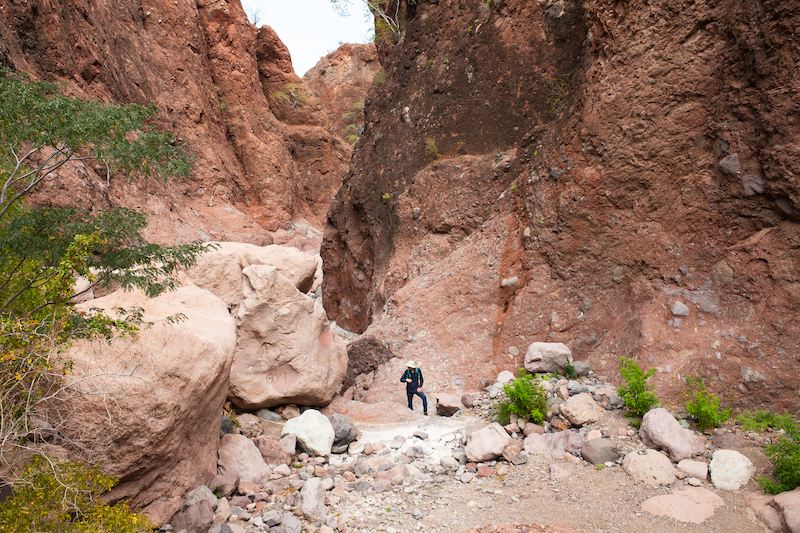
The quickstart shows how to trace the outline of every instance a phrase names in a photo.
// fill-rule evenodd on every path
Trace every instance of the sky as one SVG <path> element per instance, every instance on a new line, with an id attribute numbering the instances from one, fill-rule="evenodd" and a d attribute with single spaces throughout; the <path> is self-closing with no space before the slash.
<path id="1" fill-rule="evenodd" d="M 302 77 L 306 71 L 314 67 L 320 58 L 335 50 L 343 43 L 364 43 L 369 40 L 372 26 L 372 17 L 367 18 L 367 10 L 362 0 L 350 0 L 347 17 L 340 17 L 333 8 L 330 0 L 241 0 L 242 5 L 252 23 L 256 11 L 258 19 L 257 26 L 268 25 L 274 29 L 291 54 L 293 66 L 297 75 Z"/>

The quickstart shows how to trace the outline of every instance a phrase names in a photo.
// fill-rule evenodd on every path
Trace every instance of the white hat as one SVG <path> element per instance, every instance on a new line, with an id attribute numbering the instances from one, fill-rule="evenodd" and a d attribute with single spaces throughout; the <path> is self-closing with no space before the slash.
<path id="1" fill-rule="evenodd" d="M 416 364 L 413 360 L 409 360 L 408 362 L 407 360 L 406 366 L 410 368 L 416 368 Z"/>

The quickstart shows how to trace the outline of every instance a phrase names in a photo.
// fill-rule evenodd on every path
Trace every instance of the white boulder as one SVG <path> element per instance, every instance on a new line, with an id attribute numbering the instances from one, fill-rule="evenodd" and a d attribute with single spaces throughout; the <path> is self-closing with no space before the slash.
<path id="1" fill-rule="evenodd" d="M 308 409 L 299 416 L 288 420 L 284 425 L 281 432 L 281 437 L 291 434 L 295 435 L 299 444 L 309 453 L 318 456 L 329 456 L 335 437 L 335 431 L 329 419 L 318 411 L 313 409 Z"/>
<path id="2" fill-rule="evenodd" d="M 750 479 L 755 472 L 755 468 L 751 461 L 741 453 L 734 450 L 718 450 L 713 453 L 712 460 L 708 467 L 711 473 L 711 480 L 715 487 L 725 490 L 738 490 L 748 483 Z"/>
<path id="3" fill-rule="evenodd" d="M 246 243 L 219 242 L 213 243 L 217 248 L 200 256 L 195 264 L 186 271 L 187 276 L 197 285 L 210 291 L 229 304 L 238 303 L 242 296 L 243 270 L 252 265 L 267 265 L 276 267 L 281 274 L 288 279 L 302 292 L 307 292 L 312 288 L 318 264 L 317 258 L 292 247 L 275 245 L 259 246 Z"/>

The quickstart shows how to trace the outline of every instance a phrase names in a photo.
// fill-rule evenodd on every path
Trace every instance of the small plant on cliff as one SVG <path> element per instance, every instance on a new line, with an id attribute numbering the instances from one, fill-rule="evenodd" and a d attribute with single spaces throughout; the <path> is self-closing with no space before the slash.
<path id="1" fill-rule="evenodd" d="M 152 531 L 153 527 L 147 517 L 133 512 L 123 503 L 108 505 L 99 500 L 99 496 L 111 489 L 118 482 L 115 478 L 103 475 L 97 467 L 90 467 L 80 463 L 61 463 L 45 456 L 34 455 L 28 463 L 14 489 L 14 495 L 0 505 L 0 532 L 82 533 L 106 532 L 125 533 L 143 533 Z"/>
<path id="2" fill-rule="evenodd" d="M 342 115 L 343 120 L 348 123 L 342 131 L 343 134 L 347 136 L 349 142 L 353 147 L 357 143 L 363 133 L 364 127 L 364 117 L 365 101 L 360 101 L 352 104 L 352 110 Z"/>
<path id="3" fill-rule="evenodd" d="M 368 16 L 375 18 L 375 41 L 386 40 L 392 42 L 397 42 L 402 38 L 404 30 L 406 15 L 404 9 L 405 3 L 398 0 L 361 0 L 362 4 L 368 9 Z M 348 8 L 350 4 L 350 0 L 330 0 L 334 9 L 340 16 L 344 16 L 348 15 Z M 416 0 L 408 0 L 407 5 L 416 5 Z"/>
<path id="4" fill-rule="evenodd" d="M 570 74 L 565 75 L 549 77 L 544 82 L 547 93 L 547 111 L 553 113 L 558 113 L 566 103 L 569 92 L 570 84 Z"/>
<path id="5" fill-rule="evenodd" d="M 686 404 L 686 410 L 693 417 L 697 424 L 698 428 L 702 431 L 708 428 L 718 427 L 730 417 L 731 409 L 720 410 L 720 398 L 708 390 L 705 383 L 701 377 L 691 377 L 686 379 L 686 388 L 684 395 L 689 399 Z"/>
<path id="6" fill-rule="evenodd" d="M 619 393 L 624 400 L 626 408 L 635 416 L 640 418 L 658 403 L 652 387 L 647 381 L 655 374 L 655 368 L 651 368 L 645 373 L 634 360 L 623 356 L 620 360 L 620 371 L 626 384 L 619 388 Z"/>
<path id="7" fill-rule="evenodd" d="M 379 87 L 380 86 L 385 82 L 386 78 L 386 73 L 384 69 L 380 69 L 375 75 L 373 79 L 373 83 L 375 87 Z"/>
<path id="8" fill-rule="evenodd" d="M 425 137 L 425 151 L 430 160 L 435 161 L 441 158 L 442 156 L 439 151 L 438 145 L 436 141 L 433 137 Z"/>
<path id="9" fill-rule="evenodd" d="M 543 421 L 547 410 L 546 401 L 546 393 L 542 387 L 540 382 L 527 373 L 523 367 L 518 370 L 518 377 L 508 384 L 504 385 L 503 389 L 507 399 L 498 402 L 496 420 L 502 424 L 507 424 L 511 415 L 515 414 L 524 419 L 539 423 Z"/>
<path id="10" fill-rule="evenodd" d="M 287 103 L 293 109 L 307 105 L 309 103 L 310 97 L 303 85 L 295 83 L 286 83 L 282 90 L 274 92 L 270 96 L 270 98 Z"/>

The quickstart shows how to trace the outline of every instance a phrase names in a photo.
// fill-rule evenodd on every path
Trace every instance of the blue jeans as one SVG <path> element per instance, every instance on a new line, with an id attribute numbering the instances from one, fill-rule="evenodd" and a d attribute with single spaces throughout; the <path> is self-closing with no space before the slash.
<path id="1" fill-rule="evenodd" d="M 427 413 L 427 400 L 426 395 L 422 392 L 418 392 L 414 389 L 407 389 L 408 407 L 409 409 L 413 410 L 412 400 L 415 394 L 421 397 L 423 404 L 423 410 Z"/>

